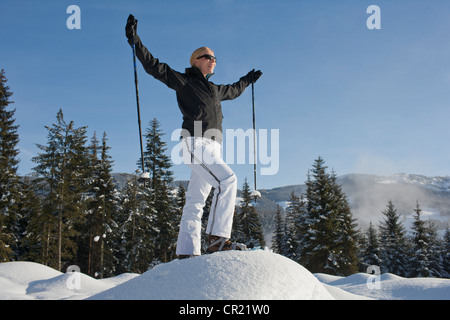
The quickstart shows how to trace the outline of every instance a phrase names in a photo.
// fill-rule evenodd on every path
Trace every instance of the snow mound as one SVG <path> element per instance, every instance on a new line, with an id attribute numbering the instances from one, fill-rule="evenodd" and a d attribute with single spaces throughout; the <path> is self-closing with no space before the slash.
<path id="1" fill-rule="evenodd" d="M 69 299 L 76 300 L 89 298 L 96 299 L 131 299 L 204 300 L 208 299 L 245 300 L 329 299 L 350 300 L 358 299 L 403 300 L 450 300 L 450 279 L 428 278 L 405 278 L 389 273 L 378 276 L 360 273 L 345 277 L 335 276 L 319 273 L 313 275 L 299 264 L 287 258 L 267 251 L 257 250 L 245 252 L 236 251 L 219 253 L 183 260 L 176 260 L 156 267 L 141 275 L 128 273 L 105 279 L 95 279 L 81 273 L 63 273 L 37 263 L 27 262 L 16 262 L 0 263 L 0 300 L 60 300 Z"/>
<path id="2" fill-rule="evenodd" d="M 0 263 L 0 300 L 50 300 L 73 299 L 80 300 L 106 290 L 131 279 L 138 274 L 125 274 L 111 278 L 98 280 L 81 273 L 76 272 L 72 273 L 62 273 L 49 267 L 37 263 L 29 262 L 10 262 L 6 263 Z"/>
<path id="3" fill-rule="evenodd" d="M 342 293 L 350 293 L 360 297 L 362 296 L 379 300 L 450 300 L 450 279 L 436 278 L 404 278 L 393 274 L 387 273 L 377 276 L 363 273 L 359 273 L 346 277 L 338 277 L 321 274 L 314 274 L 325 286 L 333 296 L 340 295 L 339 299 L 351 299 L 351 296 L 342 295 L 335 289 L 340 288 Z"/>
<path id="4" fill-rule="evenodd" d="M 11 281 L 16 284 L 25 285 L 33 281 L 47 279 L 55 277 L 61 275 L 62 273 L 56 270 L 46 266 L 37 263 L 31 262 L 23 262 L 20 261 L 16 262 L 8 262 L 0 264 L 0 278 L 7 279 Z"/>
<path id="5" fill-rule="evenodd" d="M 93 296 L 89 299 L 107 300 L 111 299 L 126 300 L 130 299 L 167 300 L 285 300 L 293 299 L 328 300 L 335 299 L 320 282 L 305 268 L 293 261 L 280 255 L 261 250 L 243 252 L 235 251 L 221 252 L 183 260 L 177 260 L 164 264 L 159 265 L 143 274 L 122 284 Z"/>
<path id="6" fill-rule="evenodd" d="M 323 273 L 314 273 L 315 277 L 321 282 L 327 284 L 331 283 L 335 281 L 344 278 L 340 276 L 331 275 Z"/>
<path id="7" fill-rule="evenodd" d="M 342 277 L 337 279 L 337 280 L 327 283 L 330 285 L 336 286 L 343 287 L 347 285 L 356 285 L 367 284 L 368 279 L 372 276 L 371 275 L 366 273 L 356 273 L 358 274 L 354 274 L 347 277 Z"/>
<path id="8" fill-rule="evenodd" d="M 83 299 L 97 293 L 111 288 L 112 286 L 84 274 L 78 272 L 62 274 L 51 279 L 34 281 L 28 285 L 26 292 L 36 299 L 53 300 L 57 300 L 62 298 L 67 299 Z"/>
<path id="9" fill-rule="evenodd" d="M 139 276 L 139 274 L 135 273 L 123 273 L 125 274 L 118 275 L 114 277 L 109 278 L 99 279 L 99 281 L 103 282 L 111 286 L 115 286 Z"/>

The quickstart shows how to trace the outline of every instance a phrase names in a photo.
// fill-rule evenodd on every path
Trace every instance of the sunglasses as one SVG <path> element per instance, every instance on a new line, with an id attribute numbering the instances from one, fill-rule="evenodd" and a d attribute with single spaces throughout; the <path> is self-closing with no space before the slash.
<path id="1" fill-rule="evenodd" d="M 216 63 L 217 62 L 217 58 L 216 57 L 209 54 L 205 54 L 196 58 L 198 59 L 205 58 L 212 61 L 213 59 Z"/>

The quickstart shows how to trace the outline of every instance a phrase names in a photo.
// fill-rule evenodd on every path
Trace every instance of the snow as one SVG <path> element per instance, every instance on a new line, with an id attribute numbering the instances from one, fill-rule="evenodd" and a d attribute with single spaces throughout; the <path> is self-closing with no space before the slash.
<path id="1" fill-rule="evenodd" d="M 320 281 L 333 288 L 339 288 L 347 292 L 357 295 L 368 297 L 379 300 L 450 300 L 450 279 L 428 278 L 405 278 L 392 274 L 388 273 L 378 276 L 360 273 L 345 277 L 333 277 L 328 275 L 320 274 L 315 275 Z"/>
<path id="2" fill-rule="evenodd" d="M 300 265 L 285 257 L 262 250 L 241 252 L 235 251 L 222 252 L 184 260 L 176 260 L 166 264 L 159 265 L 137 278 L 92 297 L 92 299 L 107 299 L 122 300 L 131 299 L 196 300 L 256 300 L 329 299 L 334 298 L 313 275 Z"/>
<path id="3" fill-rule="evenodd" d="M 141 179 L 150 179 L 150 173 L 148 172 L 143 172 L 140 176 Z"/>
<path id="4" fill-rule="evenodd" d="M 98 280 L 78 272 L 62 273 L 46 266 L 30 262 L 16 262 L 0 263 L 0 300 L 79 300 L 84 299 L 103 300 L 114 299 L 127 300 L 131 299 L 162 300 L 296 300 L 304 299 L 321 300 L 400 299 L 404 300 L 417 299 L 439 299 L 450 300 L 450 279 L 422 278 L 404 278 L 391 274 L 383 274 L 379 276 L 362 273 L 355 274 L 348 277 L 341 277 L 324 274 L 313 274 L 297 263 L 280 255 L 263 250 L 241 252 L 237 251 L 222 252 L 183 260 L 176 260 L 157 266 L 141 275 L 128 273 L 111 278 Z"/>
<path id="5" fill-rule="evenodd" d="M 99 292 L 109 289 L 134 277 L 139 276 L 136 274 L 126 274 L 108 279 L 98 280 L 81 273 L 62 273 L 51 268 L 43 265 L 31 262 L 9 262 L 5 263 L 0 263 L 0 300 L 40 300 L 85 299 Z"/>
<path id="6" fill-rule="evenodd" d="M 250 195 L 252 198 L 261 198 L 261 193 L 259 191 L 255 190 L 253 190 Z"/>

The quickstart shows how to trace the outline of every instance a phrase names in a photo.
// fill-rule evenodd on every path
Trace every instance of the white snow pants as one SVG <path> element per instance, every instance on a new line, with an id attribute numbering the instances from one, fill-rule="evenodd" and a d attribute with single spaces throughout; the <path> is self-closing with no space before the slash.
<path id="1" fill-rule="evenodd" d="M 208 234 L 223 237 L 230 238 L 236 199 L 237 185 L 237 179 L 234 173 L 221 157 L 221 143 L 207 138 L 196 137 L 182 138 L 183 148 L 183 160 L 192 170 L 191 176 L 186 194 L 186 202 L 183 210 L 177 244 L 176 255 L 201 255 L 201 220 L 205 204 L 212 187 L 216 188 L 212 202 L 206 232 Z"/>

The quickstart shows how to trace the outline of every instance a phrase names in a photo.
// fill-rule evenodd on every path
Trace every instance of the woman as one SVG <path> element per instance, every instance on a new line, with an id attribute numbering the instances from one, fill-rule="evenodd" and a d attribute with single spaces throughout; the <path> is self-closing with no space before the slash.
<path id="1" fill-rule="evenodd" d="M 206 200 L 213 186 L 215 190 L 206 231 L 208 235 L 207 248 L 207 253 L 218 251 L 235 249 L 242 250 L 245 246 L 230 242 L 237 187 L 237 179 L 234 173 L 221 157 L 222 127 L 222 114 L 221 101 L 234 99 L 241 95 L 247 86 L 256 81 L 262 75 L 261 71 L 251 71 L 237 82 L 230 85 L 217 85 L 209 81 L 213 73 L 217 60 L 212 50 L 206 47 L 199 48 L 192 53 L 190 61 L 191 67 L 186 69 L 185 73 L 181 73 L 174 70 L 154 57 L 142 43 L 136 32 L 137 28 L 137 20 L 130 14 L 126 27 L 126 35 L 130 44 L 135 46 L 136 55 L 142 64 L 146 72 L 162 82 L 175 91 L 178 104 L 183 116 L 182 130 L 183 156 L 184 161 L 192 170 L 191 176 L 186 194 L 186 201 L 181 219 L 176 252 L 179 258 L 201 255 L 201 220 Z"/>

